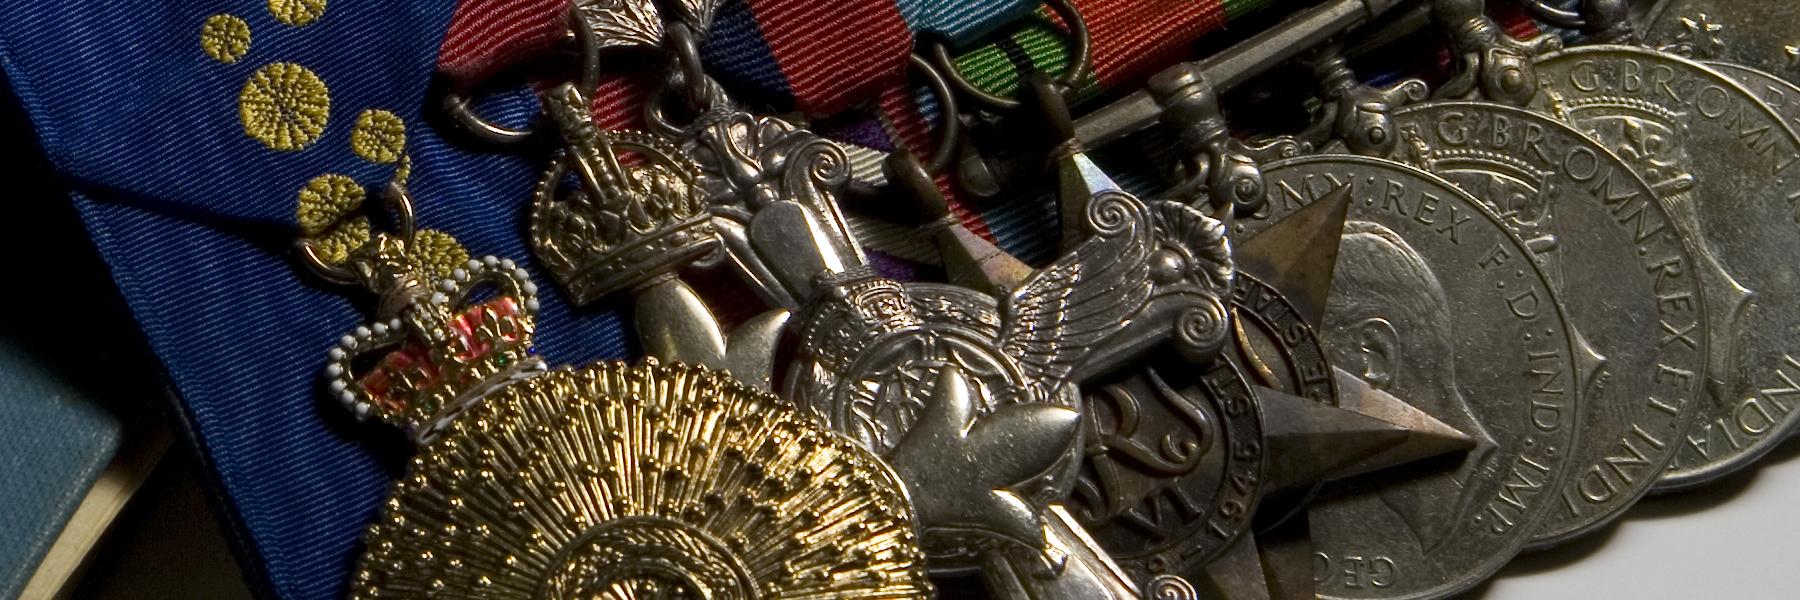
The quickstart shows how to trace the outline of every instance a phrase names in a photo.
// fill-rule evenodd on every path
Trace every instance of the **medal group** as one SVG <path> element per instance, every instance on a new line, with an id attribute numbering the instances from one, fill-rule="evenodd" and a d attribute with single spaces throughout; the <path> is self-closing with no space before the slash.
<path id="1" fill-rule="evenodd" d="M 1800 10 L 1775 1 L 1525 3 L 1519 9 L 1569 35 L 1514 39 L 1474 0 L 1329 0 L 1305 5 L 1200 61 L 1169 65 L 1129 95 L 1077 102 L 1089 37 L 1075 4 L 1047 4 L 1075 48 L 1068 73 L 1027 73 L 1007 96 L 973 86 L 942 43 L 920 48 L 910 67 L 935 120 L 925 149 L 876 154 L 815 135 L 800 118 L 758 113 L 710 75 L 699 54 L 720 8 L 711 0 L 576 0 L 568 24 L 574 75 L 538 88 L 542 107 L 529 130 L 497 125 L 452 91 L 442 120 L 486 152 L 540 152 L 547 165 L 529 202 L 528 248 L 553 281 L 536 281 L 511 257 L 470 257 L 442 234 L 419 229 L 403 182 L 388 186 L 378 230 L 349 247 L 302 239 L 301 262 L 320 278 L 373 292 L 372 316 L 329 349 L 325 389 L 355 415 L 404 427 L 418 451 L 368 531 L 351 586 L 355 597 L 808 598 L 1443 598 L 1474 588 L 1514 557 L 1600 530 L 1647 494 L 1695 488 L 1752 464 L 1795 430 L 1799 334 L 1800 86 Z M 586 311 L 626 306 L 644 359 L 559 367 L 533 350 L 540 285 L 557 285 Z M 1015 257 L 964 220 L 969 201 L 1028 204 L 1059 225 L 1046 261 Z M 593 113 L 609 64 L 658 64 L 659 92 L 643 102 L 644 130 L 607 129 Z M 1350 65 L 1442 49 L 1438 76 L 1367 83 Z M 899 273 L 879 257 L 891 245 L 931 257 L 941 271 Z M 1268 134 L 1259 104 L 1292 101 L 1308 122 Z M 1122 146 L 1151 160 L 1108 160 Z"/>

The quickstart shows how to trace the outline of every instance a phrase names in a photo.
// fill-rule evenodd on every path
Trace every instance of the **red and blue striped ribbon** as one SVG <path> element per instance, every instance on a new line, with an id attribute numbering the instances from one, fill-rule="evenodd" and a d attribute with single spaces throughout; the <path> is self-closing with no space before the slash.
<path id="1" fill-rule="evenodd" d="M 794 110 L 817 117 L 856 112 L 873 116 L 868 122 L 826 130 L 847 142 L 882 151 L 905 147 L 924 155 L 935 144 L 936 101 L 907 84 L 908 57 L 921 37 L 942 40 L 963 52 L 957 64 L 979 85 L 1009 94 L 1023 72 L 1067 69 L 1068 36 L 1053 13 L 1033 0 L 974 2 L 966 0 L 849 0 L 827 3 L 804 0 L 729 0 L 720 7 L 702 54 L 712 72 L 739 95 L 782 110 Z M 1181 58 L 1198 38 L 1270 3 L 1266 0 L 1074 0 L 1092 35 L 1092 72 L 1077 97 L 1092 98 L 1102 89 L 1135 85 L 1153 71 Z M 563 5 L 551 0 L 465 0 L 466 4 L 512 3 L 509 7 L 459 11 L 445 42 L 444 67 L 453 79 L 504 60 L 470 58 L 468 48 L 494 55 L 515 55 L 539 49 L 543 41 L 560 34 Z M 970 231 L 1024 255 L 1036 254 L 1044 244 L 1022 216 L 1038 214 L 1002 204 L 983 206 L 959 196 L 946 177 L 938 179 L 955 215 Z M 643 94 L 616 82 L 596 96 L 595 113 L 602 125 L 632 123 Z M 481 22 L 485 14 L 511 19 L 509 26 Z M 516 14 L 520 10 L 539 11 L 529 18 Z"/>

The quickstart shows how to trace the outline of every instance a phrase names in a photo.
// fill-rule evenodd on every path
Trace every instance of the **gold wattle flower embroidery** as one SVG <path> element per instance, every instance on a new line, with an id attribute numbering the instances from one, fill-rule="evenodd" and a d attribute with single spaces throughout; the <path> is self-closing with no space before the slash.
<path id="1" fill-rule="evenodd" d="M 365 198 L 365 191 L 353 178 L 339 174 L 328 174 L 312 178 L 298 194 L 297 220 L 303 235 L 313 236 L 323 232 L 341 220 L 350 212 L 360 208 Z"/>
<path id="2" fill-rule="evenodd" d="M 304 27 L 317 21 L 325 12 L 328 0 L 268 0 L 268 10 L 276 19 L 284 24 L 295 27 Z"/>
<path id="3" fill-rule="evenodd" d="M 286 151 L 300 150 L 315 142 L 324 131 L 329 118 L 330 94 L 327 85 L 309 69 L 294 63 L 279 62 L 264 66 L 251 75 L 241 91 L 239 101 L 240 117 L 246 134 L 272 149 Z"/>
<path id="4" fill-rule="evenodd" d="M 366 109 L 359 114 L 351 131 L 350 143 L 352 151 L 358 156 L 372 163 L 381 164 L 393 164 L 399 162 L 404 155 L 406 140 L 405 124 L 402 118 L 390 111 L 377 109 Z"/>
<path id="5" fill-rule="evenodd" d="M 248 53 L 252 39 L 249 25 L 241 18 L 228 14 L 217 14 L 209 17 L 203 22 L 200 33 L 201 48 L 213 59 L 226 64 L 231 64 L 236 62 Z"/>

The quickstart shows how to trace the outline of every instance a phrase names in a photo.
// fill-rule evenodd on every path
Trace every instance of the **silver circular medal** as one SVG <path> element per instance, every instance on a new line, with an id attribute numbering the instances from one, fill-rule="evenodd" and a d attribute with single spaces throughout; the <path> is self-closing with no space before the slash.
<path id="1" fill-rule="evenodd" d="M 1642 36 L 1652 46 L 1700 61 L 1726 61 L 1751 67 L 1773 75 L 1791 78 L 1800 77 L 1800 30 L 1793 25 L 1800 20 L 1800 4 L 1789 0 L 1666 0 L 1646 3 L 1656 5 Z"/>
<path id="2" fill-rule="evenodd" d="M 1706 65 L 1732 78 L 1751 90 L 1768 106 L 1781 116 L 1790 128 L 1800 129 L 1800 86 L 1762 70 L 1733 63 L 1721 62 L 1708 62 Z M 1800 436 L 1800 424 L 1789 428 L 1789 437 Z"/>
<path id="3" fill-rule="evenodd" d="M 1317 593 L 1324 598 L 1438 598 L 1466 590 L 1491 575 L 1515 555 L 1556 500 L 1555 491 L 1573 469 L 1579 409 L 1574 381 L 1573 343 L 1551 285 L 1520 240 L 1476 200 L 1441 178 L 1397 162 L 1356 156 L 1326 155 L 1282 160 L 1263 166 L 1270 198 L 1258 216 L 1236 222 L 1236 235 L 1248 237 L 1340 186 L 1352 186 L 1352 199 L 1321 334 L 1331 363 L 1396 396 L 1475 440 L 1474 450 L 1329 485 L 1309 511 Z"/>
<path id="4" fill-rule="evenodd" d="M 1709 342 L 1708 366 L 1697 420 L 1654 490 L 1670 491 L 1704 484 L 1750 464 L 1776 446 L 1800 416 L 1793 408 L 1800 393 L 1800 313 L 1791 306 L 1800 282 L 1792 257 L 1800 254 L 1800 224 L 1796 224 L 1796 198 L 1800 198 L 1800 139 L 1754 93 L 1714 69 L 1670 54 L 1636 47 L 1604 45 L 1576 48 L 1546 55 L 1536 62 L 1543 86 L 1534 107 L 1577 124 L 1635 167 L 1666 201 L 1675 225 L 1700 246 Z"/>
<path id="5" fill-rule="evenodd" d="M 1767 72 L 1755 68 L 1727 62 L 1709 62 L 1705 65 L 1714 69 L 1738 82 L 1748 89 L 1782 118 L 1791 129 L 1800 128 L 1800 86 Z"/>
<path id="6" fill-rule="evenodd" d="M 1577 377 L 1582 413 L 1573 473 L 1558 492 L 1560 499 L 1540 524 L 1530 545 L 1540 547 L 1564 541 L 1608 523 L 1646 493 L 1673 456 L 1695 415 L 1694 408 L 1706 362 L 1701 288 L 1687 248 L 1650 187 L 1624 161 L 1576 128 L 1525 109 L 1484 102 L 1435 102 L 1402 108 L 1393 114 L 1407 159 L 1463 188 L 1504 219 L 1525 240 L 1562 301 L 1576 337 Z"/>

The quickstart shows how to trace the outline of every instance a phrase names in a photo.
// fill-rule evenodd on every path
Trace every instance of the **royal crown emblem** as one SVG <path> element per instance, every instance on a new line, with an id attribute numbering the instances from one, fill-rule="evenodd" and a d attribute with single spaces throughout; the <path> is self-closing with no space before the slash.
<path id="1" fill-rule="evenodd" d="M 410 431 L 421 441 L 430 439 L 460 411 L 506 380 L 542 369 L 542 361 L 535 357 L 531 339 L 538 307 L 537 290 L 525 270 L 509 260 L 487 257 L 450 265 L 426 248 L 412 226 L 410 203 L 401 187 L 389 187 L 388 202 L 401 216 L 400 232 L 379 234 L 352 253 L 343 264 L 326 267 L 316 260 L 313 248 L 303 245 L 303 253 L 314 261 L 316 271 L 339 283 L 358 283 L 380 298 L 375 319 L 344 334 L 329 352 L 325 374 L 330 393 L 360 419 L 372 416 Z M 471 301 L 475 293 L 492 290 L 483 300 Z M 373 358 L 372 367 L 356 368 Z"/>
<path id="2" fill-rule="evenodd" d="M 530 239 L 537 257 L 578 303 L 587 303 L 607 294 L 658 279 L 715 251 L 720 246 L 705 197 L 696 184 L 701 172 L 675 145 L 649 134 L 627 131 L 600 131 L 592 122 L 587 99 L 570 84 L 545 95 L 546 112 L 558 122 L 569 145 L 540 179 L 534 198 Z"/>

